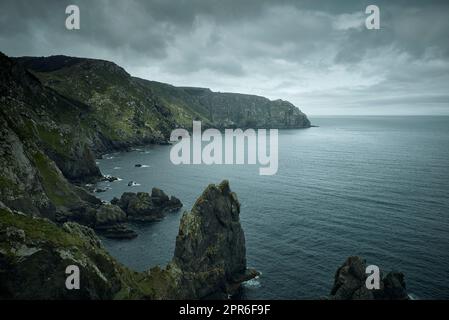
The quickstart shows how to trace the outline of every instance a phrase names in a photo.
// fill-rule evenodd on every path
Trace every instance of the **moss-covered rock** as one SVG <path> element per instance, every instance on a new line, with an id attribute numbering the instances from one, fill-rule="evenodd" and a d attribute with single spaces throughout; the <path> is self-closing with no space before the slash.
<path id="1" fill-rule="evenodd" d="M 28 216 L 22 213 L 13 211 L 0 203 L 0 299 L 125 299 L 160 298 L 166 293 L 159 288 L 166 286 L 168 282 L 168 273 L 161 271 L 138 273 L 130 270 L 120 264 L 105 251 L 93 230 L 72 222 L 65 223 L 62 227 L 46 219 Z M 68 290 L 65 285 L 67 275 L 65 272 L 68 265 L 77 265 L 80 270 L 80 290 Z"/>
<path id="2" fill-rule="evenodd" d="M 240 283 L 257 275 L 257 272 L 248 272 L 246 265 L 246 252 L 244 232 L 241 226 L 239 217 L 240 209 L 240 204 L 235 193 L 230 190 L 228 181 L 224 181 L 219 185 L 209 185 L 195 203 L 191 211 L 184 214 L 181 220 L 179 232 L 176 241 L 176 247 L 171 269 L 177 271 L 182 296 L 186 298 L 192 297 L 201 298 L 207 297 L 212 295 L 226 297 L 234 292 Z"/>
<path id="3" fill-rule="evenodd" d="M 180 200 L 173 196 L 169 198 L 163 191 L 157 188 L 153 188 L 151 195 L 149 193 L 143 192 L 134 193 L 128 192 L 123 193 L 120 199 L 114 198 L 111 203 L 120 207 L 127 215 L 128 220 L 133 221 L 150 222 L 162 219 L 167 213 L 179 210 L 183 205 Z"/>

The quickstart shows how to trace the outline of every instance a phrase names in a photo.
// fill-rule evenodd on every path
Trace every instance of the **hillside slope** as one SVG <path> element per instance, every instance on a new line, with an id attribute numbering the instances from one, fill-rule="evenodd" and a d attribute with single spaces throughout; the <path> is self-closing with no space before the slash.
<path id="1" fill-rule="evenodd" d="M 162 83 L 131 77 L 125 70 L 111 62 L 92 59 L 74 58 L 62 56 L 54 56 L 41 58 L 25 57 L 15 59 L 35 74 L 45 85 L 68 97 L 75 99 L 93 107 L 94 117 L 99 124 L 105 122 L 116 129 L 110 133 L 114 139 L 119 140 L 147 134 L 161 134 L 167 138 L 167 131 L 178 126 L 190 128 L 193 120 L 202 120 L 205 127 L 274 128 L 306 128 L 311 126 L 305 114 L 289 102 L 281 100 L 272 101 L 263 97 L 245 94 L 213 92 L 209 89 L 188 87 L 177 87 Z"/>

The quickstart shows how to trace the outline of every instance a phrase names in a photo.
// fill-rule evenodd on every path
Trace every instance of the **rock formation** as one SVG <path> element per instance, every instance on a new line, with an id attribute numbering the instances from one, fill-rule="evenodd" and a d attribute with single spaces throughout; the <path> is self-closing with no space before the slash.
<path id="1" fill-rule="evenodd" d="M 148 222 L 160 220 L 169 212 L 178 210 L 183 206 L 180 200 L 173 196 L 170 198 L 161 190 L 153 187 L 151 195 L 145 192 L 131 193 L 129 192 L 123 193 L 120 199 L 115 198 L 111 200 L 111 203 L 116 205 L 122 209 L 126 214 L 129 221 L 137 221 Z"/>
<path id="2" fill-rule="evenodd" d="M 231 192 L 228 181 L 224 181 L 219 185 L 209 185 L 195 203 L 191 211 L 184 214 L 181 220 L 179 232 L 177 237 L 174 257 L 169 269 L 179 275 L 181 295 L 187 298 L 192 297 L 202 298 L 210 296 L 219 297 L 225 297 L 235 292 L 240 283 L 256 276 L 257 272 L 253 270 L 247 270 L 245 240 L 239 217 L 240 211 L 240 204 L 235 193 Z"/>
<path id="3" fill-rule="evenodd" d="M 65 224 L 61 227 L 46 219 L 32 217 L 10 210 L 0 203 L 0 299 L 111 299 L 119 297 L 130 297 L 135 293 L 138 297 L 142 295 L 135 283 L 133 277 L 134 273 L 119 264 L 103 249 L 99 240 L 92 229 L 70 222 Z M 66 277 L 66 268 L 70 265 L 77 265 L 80 270 L 80 290 L 67 290 L 65 285 Z"/>
<path id="4" fill-rule="evenodd" d="M 137 237 L 137 233 L 130 229 L 125 225 L 128 220 L 126 214 L 121 208 L 115 205 L 109 204 L 103 204 L 96 212 L 96 220 L 94 228 L 97 231 L 107 238 L 124 239 L 131 239 Z"/>
<path id="5" fill-rule="evenodd" d="M 357 256 L 353 256 L 348 258 L 344 263 L 337 271 L 335 277 L 334 284 L 330 295 L 330 299 L 341 300 L 404 300 L 408 299 L 408 296 L 403 274 L 399 272 L 389 272 L 380 282 L 380 289 L 376 290 L 374 289 L 370 290 L 366 288 L 365 282 L 367 277 L 366 270 L 366 261 Z"/>

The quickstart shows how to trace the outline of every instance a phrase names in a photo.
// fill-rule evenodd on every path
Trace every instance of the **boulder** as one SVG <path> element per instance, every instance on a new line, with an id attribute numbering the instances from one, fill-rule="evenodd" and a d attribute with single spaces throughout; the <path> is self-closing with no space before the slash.
<path id="1" fill-rule="evenodd" d="M 110 204 L 102 204 L 96 213 L 96 222 L 95 227 L 98 227 L 108 225 L 112 225 L 114 224 L 126 222 L 126 215 L 124 211 L 118 206 Z"/>
<path id="2" fill-rule="evenodd" d="M 113 182 L 118 180 L 118 178 L 114 176 L 108 175 L 106 175 L 102 177 L 101 180 L 102 181 Z"/>
<path id="3" fill-rule="evenodd" d="M 99 232 L 102 235 L 108 238 L 121 239 L 131 239 L 137 237 L 137 233 L 127 227 L 125 223 L 127 219 L 126 213 L 118 206 L 111 204 L 104 204 L 96 211 L 96 217 L 95 230 Z"/>
<path id="4" fill-rule="evenodd" d="M 167 202 L 169 201 L 169 197 L 165 194 L 165 192 L 157 188 L 153 188 L 151 194 L 151 199 L 155 205 L 160 206 L 161 206 Z"/>
<path id="5" fill-rule="evenodd" d="M 169 212 L 178 210 L 182 207 L 182 203 L 178 198 L 174 197 L 169 198 L 161 189 L 153 188 L 151 195 L 145 192 L 132 193 L 128 192 L 123 193 L 120 199 L 116 198 L 111 200 L 111 204 L 114 204 L 120 207 L 126 213 L 129 220 L 136 221 L 146 221 L 148 222 L 160 220 Z"/>
<path id="6" fill-rule="evenodd" d="M 380 282 L 380 288 L 371 290 L 366 288 L 366 284 L 367 274 L 365 273 L 367 265 L 365 260 L 357 256 L 348 257 L 344 263 L 337 271 L 335 275 L 334 282 L 330 295 L 330 299 L 341 300 L 405 300 L 409 299 L 407 292 L 403 274 L 396 272 L 389 272 Z"/>

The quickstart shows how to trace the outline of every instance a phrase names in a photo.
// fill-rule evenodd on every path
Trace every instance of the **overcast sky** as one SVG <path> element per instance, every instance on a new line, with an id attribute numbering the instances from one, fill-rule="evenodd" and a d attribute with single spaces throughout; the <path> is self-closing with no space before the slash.
<path id="1" fill-rule="evenodd" d="M 140 1 L 108 0 L 44 0 L 40 1 L 0 0 L 0 51 L 11 56 L 44 56 L 61 54 L 110 60 L 122 66 L 133 76 L 170 83 L 175 85 L 208 87 L 215 91 L 239 92 L 261 95 L 269 98 L 289 100 L 309 115 L 332 114 L 449 114 L 449 1 L 332 1 L 194 0 L 187 1 L 151 0 Z M 65 30 L 65 7 L 70 4 L 78 5 L 81 12 L 81 29 L 74 31 Z M 367 30 L 365 26 L 365 7 L 374 3 L 380 7 L 381 30 Z"/>

